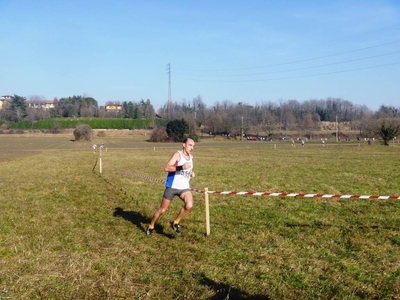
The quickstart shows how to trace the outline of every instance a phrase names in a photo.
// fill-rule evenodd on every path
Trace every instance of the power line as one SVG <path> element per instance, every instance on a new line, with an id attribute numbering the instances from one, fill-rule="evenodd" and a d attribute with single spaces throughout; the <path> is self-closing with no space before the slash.
<path id="1" fill-rule="evenodd" d="M 220 69 L 202 69 L 204 70 L 198 69 L 193 69 L 175 68 L 178 70 L 190 71 L 199 72 L 216 72 L 237 71 L 244 70 L 257 69 L 271 67 L 286 65 L 298 63 L 302 62 L 306 62 L 321 59 L 331 57 L 357 52 L 365 50 L 393 44 L 398 43 L 400 42 L 400 40 L 390 42 L 362 48 L 347 51 L 328 55 L 316 57 L 300 60 L 293 61 L 267 65 L 251 67 L 240 68 Z"/>
<path id="2" fill-rule="evenodd" d="M 400 62 L 396 62 L 392 63 L 384 64 L 372 66 L 359 68 L 344 70 L 329 72 L 315 74 L 296 76 L 287 77 L 273 78 L 265 79 L 243 80 L 211 80 L 197 80 L 195 81 L 210 82 L 220 82 L 220 83 L 224 82 L 228 83 L 251 82 L 258 82 L 271 81 L 280 80 L 295 79 L 302 78 L 319 76 L 326 75 L 342 73 L 357 71 L 361 70 L 372 69 L 381 67 L 397 65 L 400 64 Z M 190 79 L 179 77 L 178 78 L 186 80 L 195 80 L 195 79 Z"/>
<path id="3" fill-rule="evenodd" d="M 231 75 L 233 74 L 227 75 L 208 75 L 202 74 L 196 75 L 178 72 L 176 74 L 200 77 L 233 77 L 252 76 L 259 75 L 272 74 L 289 72 L 303 70 L 312 69 L 329 66 L 337 65 L 352 62 L 364 60 L 379 57 L 391 55 L 395 54 L 400 53 L 400 51 L 396 51 L 394 52 L 388 53 L 371 56 L 349 60 L 326 64 L 300 68 L 290 69 L 278 71 L 274 71 L 255 73 L 241 74 Z"/>
<path id="4" fill-rule="evenodd" d="M 365 32 L 349 35 L 342 37 L 338 38 L 307 45 L 300 47 L 296 47 L 294 50 L 296 51 L 304 49 L 312 48 L 319 45 L 324 45 L 329 44 L 336 43 L 339 41 L 354 40 L 355 37 L 361 36 L 367 34 L 376 33 L 382 31 L 386 31 L 389 29 L 395 28 L 400 26 L 400 24 L 394 24 L 396 25 L 392 25 L 384 27 L 383 27 Z M 228 69 L 206 70 L 208 69 L 202 70 L 196 70 L 185 68 L 178 68 L 180 67 L 174 69 L 189 71 L 216 71 L 220 72 L 233 70 L 237 70 L 248 69 L 246 68 L 232 69 Z M 286 64 L 295 63 L 298 61 L 293 61 L 295 62 L 289 62 L 283 64 Z M 259 66 L 261 67 L 248 67 L 251 68 L 263 68 L 263 66 Z M 259 57 L 262 55 L 258 55 L 256 56 L 252 56 L 253 58 L 255 57 Z M 359 50 L 364 50 L 364 48 L 363 48 Z M 395 41 L 394 43 L 398 42 L 399 41 Z M 277 66 L 275 65 L 269 65 L 272 66 Z M 316 58 L 314 59 L 318 59 L 320 58 Z M 288 52 L 288 49 L 287 51 L 284 52 Z M 382 44 L 385 45 L 387 44 Z M 279 65 L 281 64 L 276 64 Z M 269 66 L 264 66 L 267 67 Z"/>

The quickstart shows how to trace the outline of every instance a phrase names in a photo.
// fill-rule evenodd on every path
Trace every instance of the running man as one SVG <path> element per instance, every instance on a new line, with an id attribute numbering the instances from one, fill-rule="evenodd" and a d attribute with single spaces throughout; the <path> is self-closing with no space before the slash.
<path id="1" fill-rule="evenodd" d="M 164 171 L 168 173 L 165 186 L 166 186 L 160 206 L 155 212 L 151 221 L 146 231 L 147 236 L 153 233 L 155 224 L 160 217 L 166 212 L 174 197 L 177 196 L 184 202 L 184 206 L 180 210 L 178 215 L 174 221 L 170 222 L 170 226 L 177 235 L 181 235 L 180 227 L 179 223 L 183 217 L 184 217 L 189 213 L 193 206 L 193 198 L 190 187 L 190 179 L 196 175 L 193 171 L 193 160 L 192 153 L 195 143 L 192 139 L 188 138 L 183 141 L 182 151 L 175 151 L 165 166 Z"/>

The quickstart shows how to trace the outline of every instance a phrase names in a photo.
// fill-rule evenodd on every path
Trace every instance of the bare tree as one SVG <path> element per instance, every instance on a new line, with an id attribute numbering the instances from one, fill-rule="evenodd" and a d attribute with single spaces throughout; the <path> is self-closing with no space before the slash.
<path id="1" fill-rule="evenodd" d="M 216 132 L 221 132 L 223 123 L 222 117 L 220 114 L 216 113 L 217 114 L 212 115 L 206 120 L 207 128 L 210 131 L 215 135 Z"/>
<path id="2" fill-rule="evenodd" d="M 205 111 L 207 107 L 205 103 L 203 101 L 201 96 L 199 94 L 197 97 L 193 98 L 192 102 L 195 115 L 195 119 L 201 121 L 199 122 L 204 123 L 205 119 Z"/>

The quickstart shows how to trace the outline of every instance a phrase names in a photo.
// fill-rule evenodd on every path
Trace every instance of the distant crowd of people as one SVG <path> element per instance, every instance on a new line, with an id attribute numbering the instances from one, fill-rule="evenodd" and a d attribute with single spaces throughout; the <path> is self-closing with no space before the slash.
<path id="1" fill-rule="evenodd" d="M 93 144 L 92 147 L 94 155 L 95 154 L 96 154 L 98 148 L 97 144 Z M 104 143 L 101 143 L 99 147 L 101 149 L 105 148 L 104 147 Z"/>
<path id="2" fill-rule="evenodd" d="M 304 148 L 305 143 L 309 141 L 308 138 L 303 138 L 299 137 L 295 139 L 292 137 L 291 139 L 290 137 L 291 145 L 291 146 L 295 147 L 296 143 L 297 142 L 301 143 L 301 144 Z M 371 143 L 375 141 L 375 137 L 369 138 L 366 137 L 362 138 L 358 136 L 357 139 L 357 141 L 363 141 L 371 145 Z M 323 138 L 320 138 L 321 144 L 324 148 L 329 139 L 325 137 L 322 137 Z M 344 139 L 348 142 L 352 141 L 350 140 L 352 139 L 348 136 Z M 396 136 L 393 140 L 394 144 L 395 143 L 397 139 Z M 338 141 L 341 141 L 341 138 L 342 137 L 338 136 Z M 281 139 L 284 140 L 288 139 L 285 137 Z"/>
<path id="3" fill-rule="evenodd" d="M 299 137 L 295 138 L 291 137 L 289 138 L 285 136 L 281 136 L 278 138 L 274 138 L 270 136 L 249 135 L 245 133 L 243 135 L 239 134 L 233 134 L 225 132 L 209 132 L 210 136 L 211 135 L 217 136 L 215 135 L 225 136 L 229 138 L 233 136 L 236 140 L 239 136 L 249 141 L 269 141 L 271 142 L 277 139 L 283 141 L 290 139 L 291 144 L 294 148 L 297 142 L 303 146 L 310 140 L 306 137 Z M 370 145 L 375 141 L 375 137 L 363 137 L 357 136 L 357 141 L 360 142 L 364 141 Z M 340 142 L 343 138 L 347 142 L 351 141 L 351 136 L 343 136 L 343 137 L 339 135 L 336 140 Z M 328 141 L 328 137 L 320 137 L 322 147 L 324 147 Z M 393 143 L 399 142 L 395 136 L 393 139 Z"/>

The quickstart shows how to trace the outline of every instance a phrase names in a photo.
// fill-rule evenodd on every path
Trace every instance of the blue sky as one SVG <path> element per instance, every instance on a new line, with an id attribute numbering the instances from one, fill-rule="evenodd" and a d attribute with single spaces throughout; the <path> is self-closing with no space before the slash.
<path id="1" fill-rule="evenodd" d="M 190 101 L 199 94 L 207 105 L 211 106 L 217 101 L 245 102 L 252 105 L 270 101 L 278 103 L 283 100 L 295 99 L 301 102 L 310 99 L 340 98 L 376 110 L 381 104 L 400 107 L 400 4 L 399 0 L 329 1 L 266 1 L 209 0 L 197 1 L 76 0 L 62 1 L 0 0 L 1 25 L 0 30 L 0 95 L 15 94 L 29 98 L 36 95 L 49 99 L 78 95 L 89 95 L 103 105 L 108 101 L 137 101 L 148 98 L 157 110 L 168 101 L 168 85 L 167 64 L 171 66 L 171 101 Z"/>

